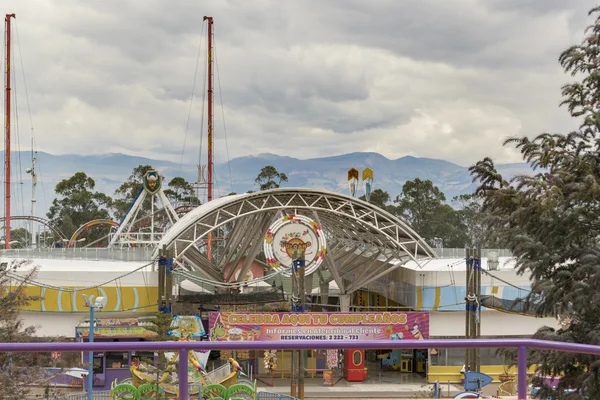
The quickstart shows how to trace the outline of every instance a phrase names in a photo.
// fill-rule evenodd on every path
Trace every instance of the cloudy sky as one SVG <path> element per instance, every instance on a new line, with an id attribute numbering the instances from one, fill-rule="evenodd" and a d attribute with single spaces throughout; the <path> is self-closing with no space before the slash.
<path id="1" fill-rule="evenodd" d="M 569 81 L 556 61 L 561 50 L 581 41 L 585 26 L 592 22 L 586 12 L 598 2 L 590 0 L 239 0 L 26 0 L 3 0 L 3 11 L 17 13 L 13 52 L 21 147 L 25 150 L 33 123 L 37 149 L 55 154 L 74 153 L 84 154 L 118 152 L 179 161 L 183 150 L 185 162 L 193 163 L 198 159 L 205 69 L 206 31 L 203 15 L 213 15 L 218 68 L 215 77 L 215 136 L 217 161 L 227 161 L 223 114 L 230 158 L 266 152 L 308 158 L 358 151 L 376 151 L 392 159 L 407 155 L 447 159 L 465 166 L 488 154 L 500 162 L 519 161 L 517 153 L 500 145 L 504 138 L 515 135 L 532 135 L 545 131 L 565 131 L 574 125 L 559 105 L 560 86 Z M 194 99 L 191 103 L 198 49 L 201 53 Z M 26 82 L 32 118 L 30 123 L 24 85 Z"/>

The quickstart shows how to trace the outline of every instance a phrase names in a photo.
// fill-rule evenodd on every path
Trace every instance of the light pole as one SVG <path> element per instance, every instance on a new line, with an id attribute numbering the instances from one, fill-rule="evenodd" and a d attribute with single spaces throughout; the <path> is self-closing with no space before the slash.
<path id="1" fill-rule="evenodd" d="M 84 298 L 86 307 L 90 307 L 90 318 L 89 341 L 91 344 L 94 340 L 95 318 L 95 310 L 96 308 L 100 309 L 106 305 L 106 299 L 103 297 L 97 297 L 94 302 L 94 295 L 90 295 L 89 297 L 82 293 L 82 297 Z M 93 351 L 90 351 L 88 355 L 88 391 L 87 396 L 88 400 L 93 400 Z"/>

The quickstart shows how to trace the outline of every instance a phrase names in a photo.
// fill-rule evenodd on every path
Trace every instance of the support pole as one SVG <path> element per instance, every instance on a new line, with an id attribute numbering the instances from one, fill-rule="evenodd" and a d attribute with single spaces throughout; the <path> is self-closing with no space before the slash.
<path id="1" fill-rule="evenodd" d="M 87 400 L 93 400 L 93 351 L 90 351 L 88 355 L 88 374 L 87 381 L 88 387 Z M 90 319 L 89 326 L 90 324 L 89 338 L 89 342 L 92 343 L 94 342 L 95 318 L 95 308 L 92 303 L 90 306 Z"/>
<path id="2" fill-rule="evenodd" d="M 11 19 L 17 16 L 14 14 L 6 14 L 5 19 L 5 96 L 5 248 L 10 250 L 11 244 L 11 186 L 11 78 Z"/>
<path id="3" fill-rule="evenodd" d="M 470 265 L 471 269 L 469 297 L 470 297 L 470 319 L 469 323 L 470 327 L 470 339 L 476 339 L 476 315 L 477 307 L 476 303 L 477 299 L 476 294 L 476 268 L 475 266 L 476 262 L 475 257 L 476 259 L 475 249 L 471 249 L 471 261 Z M 470 371 L 477 371 L 477 366 L 476 353 L 473 347 L 470 351 L 470 359 L 469 363 L 470 367 Z"/>
<path id="4" fill-rule="evenodd" d="M 527 400 L 527 388 L 528 384 L 527 379 L 527 348 L 524 346 L 520 346 L 518 349 L 518 372 L 518 383 L 517 392 L 519 400 Z"/>
<path id="5" fill-rule="evenodd" d="M 170 314 L 172 310 L 172 306 L 173 278 L 173 249 L 167 250 L 165 266 L 165 297 L 166 303 L 165 307 L 164 312 Z"/>
<path id="6" fill-rule="evenodd" d="M 207 194 L 207 200 L 208 202 L 212 201 L 213 195 L 212 191 L 213 189 L 213 56 L 213 17 L 208 16 L 204 16 L 204 20 L 207 20 L 208 28 L 208 51 L 207 60 L 208 64 L 207 69 L 208 69 L 207 110 L 207 126 L 208 158 L 207 163 L 208 171 Z M 209 261 L 212 261 L 212 240 L 211 233 L 209 233 L 207 239 L 208 240 L 207 247 L 208 257 Z"/>
<path id="7" fill-rule="evenodd" d="M 476 290 L 476 311 L 475 338 L 478 339 L 481 337 L 481 285 L 482 269 L 481 252 L 481 248 L 478 246 L 475 251 L 475 258 L 474 263 Z M 477 349 L 473 349 L 475 353 L 475 371 L 480 373 L 480 348 L 475 348 Z"/>
<path id="8" fill-rule="evenodd" d="M 34 148 L 34 141 L 32 136 L 31 145 L 32 143 L 32 165 L 30 174 L 32 178 L 32 188 L 31 211 L 31 216 L 35 217 L 36 193 L 37 180 L 36 165 L 36 160 Z M 31 223 L 31 248 L 34 249 L 37 247 L 37 243 L 35 229 L 35 223 L 34 218 L 32 218 Z"/>
<path id="9" fill-rule="evenodd" d="M 470 319 L 471 307 L 471 302 L 469 299 L 469 297 L 471 286 L 470 282 L 472 261 L 471 256 L 471 249 L 466 247 L 465 251 L 466 269 L 465 284 L 466 288 L 465 307 L 466 312 L 465 315 L 465 339 L 471 339 Z M 471 354 L 471 349 L 467 348 L 465 350 L 465 355 L 464 368 L 466 372 L 470 370 Z"/>
<path id="10" fill-rule="evenodd" d="M 180 349 L 179 352 L 178 379 L 179 377 L 179 400 L 189 400 L 188 379 L 188 351 L 184 349 Z"/>
<path id="11" fill-rule="evenodd" d="M 306 301 L 305 270 L 305 263 L 304 254 L 301 254 L 300 258 L 298 261 L 298 278 L 299 284 L 300 306 L 300 312 L 305 312 Z M 298 360 L 299 363 L 298 368 L 298 397 L 300 400 L 304 400 L 304 365 L 306 350 L 300 350 Z"/>
<path id="12" fill-rule="evenodd" d="M 165 283 L 166 261 L 166 244 L 163 248 L 159 249 L 158 274 L 158 297 L 157 302 L 159 311 L 162 312 L 165 304 L 163 303 L 166 301 L 166 297 L 164 289 L 165 289 Z"/>

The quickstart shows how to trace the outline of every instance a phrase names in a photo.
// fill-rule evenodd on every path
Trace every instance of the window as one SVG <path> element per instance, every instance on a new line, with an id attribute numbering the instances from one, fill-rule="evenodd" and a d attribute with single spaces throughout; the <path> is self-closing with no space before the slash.
<path id="1" fill-rule="evenodd" d="M 355 366 L 357 366 L 361 365 L 362 361 L 362 354 L 360 350 L 355 350 L 353 353 L 353 362 Z"/>
<path id="2" fill-rule="evenodd" d="M 129 358 L 128 356 L 128 352 L 106 352 L 106 367 L 109 369 L 128 368 L 128 363 Z"/>
<path id="3" fill-rule="evenodd" d="M 93 356 L 93 373 L 96 374 L 100 374 L 104 373 L 103 362 L 103 357 L 99 356 L 95 356 L 94 358 Z"/>
<path id="4" fill-rule="evenodd" d="M 134 362 L 141 362 L 153 364 L 154 362 L 155 353 L 153 352 L 138 351 L 136 352 L 132 352 L 131 360 L 132 364 Z"/>
<path id="5" fill-rule="evenodd" d="M 465 362 L 465 349 L 434 349 L 430 353 L 430 362 L 432 366 L 463 366 Z M 496 349 L 486 348 L 482 348 L 480 351 L 480 361 L 481 365 L 503 365 L 502 359 L 495 355 Z"/>

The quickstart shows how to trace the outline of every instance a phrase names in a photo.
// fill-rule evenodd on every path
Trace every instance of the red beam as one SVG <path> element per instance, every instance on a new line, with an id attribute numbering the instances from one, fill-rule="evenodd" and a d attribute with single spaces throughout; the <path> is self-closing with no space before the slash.
<path id="1" fill-rule="evenodd" d="M 11 136 L 11 76 L 10 72 L 11 54 L 11 19 L 17 16 L 14 14 L 6 14 L 5 19 L 5 63 L 6 67 L 5 78 L 5 103 L 6 107 L 5 112 L 5 196 L 5 248 L 10 250 L 11 208 L 10 210 L 11 202 Z"/>

